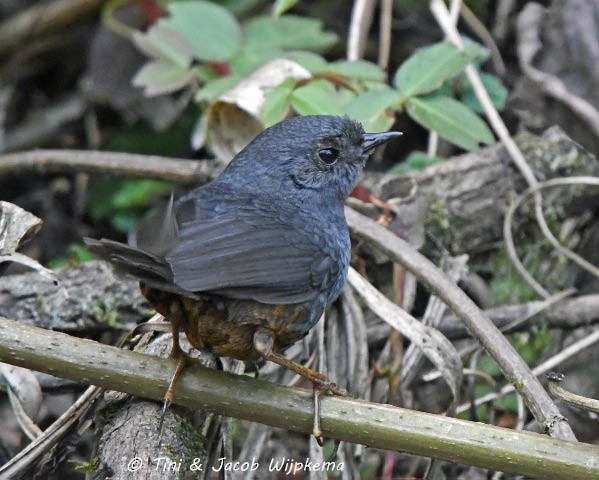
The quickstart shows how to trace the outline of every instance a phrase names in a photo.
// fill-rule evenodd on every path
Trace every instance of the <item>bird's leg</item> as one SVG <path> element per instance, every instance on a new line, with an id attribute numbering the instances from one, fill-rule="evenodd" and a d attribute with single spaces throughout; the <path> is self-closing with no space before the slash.
<path id="1" fill-rule="evenodd" d="M 253 344 L 256 351 L 261 354 L 264 359 L 274 362 L 291 370 L 301 376 L 311 381 L 313 386 L 314 410 L 314 418 L 313 435 L 321 446 L 322 444 L 322 431 L 320 425 L 320 395 L 324 392 L 328 392 L 338 396 L 352 397 L 347 391 L 339 387 L 324 375 L 289 359 L 278 353 L 273 351 L 274 343 L 274 334 L 271 330 L 261 329 L 255 332 L 253 338 Z"/>
<path id="2" fill-rule="evenodd" d="M 163 401 L 163 416 L 168 408 L 172 403 L 175 397 L 175 393 L 174 392 L 176 383 L 187 366 L 194 363 L 200 364 L 199 360 L 188 355 L 180 346 L 179 337 L 180 330 L 178 321 L 171 322 L 172 342 L 173 342 L 170 357 L 178 361 L 176 367 Z"/>

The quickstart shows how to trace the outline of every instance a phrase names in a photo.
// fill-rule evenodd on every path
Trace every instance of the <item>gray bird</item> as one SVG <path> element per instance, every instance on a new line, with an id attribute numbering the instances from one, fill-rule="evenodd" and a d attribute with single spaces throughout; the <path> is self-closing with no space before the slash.
<path id="1" fill-rule="evenodd" d="M 310 379 L 316 387 L 340 394 L 344 393 L 322 375 L 287 359 L 280 352 L 305 336 L 340 293 L 347 275 L 350 257 L 350 242 L 343 204 L 353 188 L 369 156 L 377 146 L 402 134 L 398 132 L 364 133 L 362 125 L 346 117 L 330 116 L 304 116 L 287 119 L 265 130 L 237 155 L 219 177 L 172 202 L 159 214 L 140 225 L 130 246 L 109 240 L 85 240 L 90 250 L 140 280 L 142 292 L 158 312 L 171 321 L 173 330 L 173 354 L 181 361 L 167 394 L 168 401 L 173 399 L 175 381 L 185 366 L 185 355 L 179 346 L 178 333 L 184 330 L 192 346 L 200 349 L 209 349 L 217 355 L 252 361 L 263 358 L 283 365 Z"/>

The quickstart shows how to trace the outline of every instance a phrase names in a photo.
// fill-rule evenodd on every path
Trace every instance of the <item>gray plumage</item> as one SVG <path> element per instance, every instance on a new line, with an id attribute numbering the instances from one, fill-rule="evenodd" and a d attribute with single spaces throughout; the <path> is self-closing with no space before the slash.
<path id="1" fill-rule="evenodd" d="M 155 288 L 194 297 L 197 293 L 210 293 L 229 298 L 277 305 L 306 304 L 312 313 L 304 329 L 308 330 L 340 293 L 346 277 L 350 258 L 350 242 L 343 210 L 343 205 L 373 148 L 399 133 L 365 134 L 361 125 L 345 117 L 307 116 L 288 119 L 264 131 L 238 155 L 218 178 L 169 203 L 161 213 L 141 223 L 130 246 L 106 240 L 86 240 L 90 250 L 108 259 L 121 269 Z"/>

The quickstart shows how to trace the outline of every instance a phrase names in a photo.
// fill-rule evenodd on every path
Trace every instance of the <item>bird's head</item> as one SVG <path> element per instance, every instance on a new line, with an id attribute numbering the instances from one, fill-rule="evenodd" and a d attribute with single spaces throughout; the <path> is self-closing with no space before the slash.
<path id="1" fill-rule="evenodd" d="M 361 124 L 346 117 L 316 115 L 293 117 L 285 120 L 267 129 L 254 139 L 232 162 L 228 169 L 231 174 L 240 174 L 252 167 L 253 174 L 261 177 L 260 182 L 265 181 L 285 183 L 290 179 L 296 189 L 321 190 L 327 197 L 334 196 L 344 199 L 348 196 L 367 160 L 377 146 L 400 135 L 401 132 L 365 133 Z"/>

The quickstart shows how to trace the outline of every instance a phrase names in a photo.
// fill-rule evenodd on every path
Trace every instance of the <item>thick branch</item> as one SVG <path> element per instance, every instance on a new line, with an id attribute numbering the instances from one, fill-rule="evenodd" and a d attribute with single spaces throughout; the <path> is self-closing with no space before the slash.
<path id="1" fill-rule="evenodd" d="M 414 454 L 542 478 L 585 479 L 599 475 L 599 448 L 590 445 L 552 439 L 529 432 L 521 432 L 378 404 L 327 396 L 322 399 L 321 417 L 323 433 L 328 437 L 388 450 L 400 450 Z M 24 367 L 156 400 L 162 399 L 175 365 L 175 361 L 118 349 L 91 341 L 23 325 L 0 317 L 0 360 Z M 311 392 L 301 389 L 285 387 L 258 380 L 198 367 L 186 370 L 177 385 L 176 402 L 184 406 L 203 409 L 304 433 L 312 431 L 312 405 Z"/>

